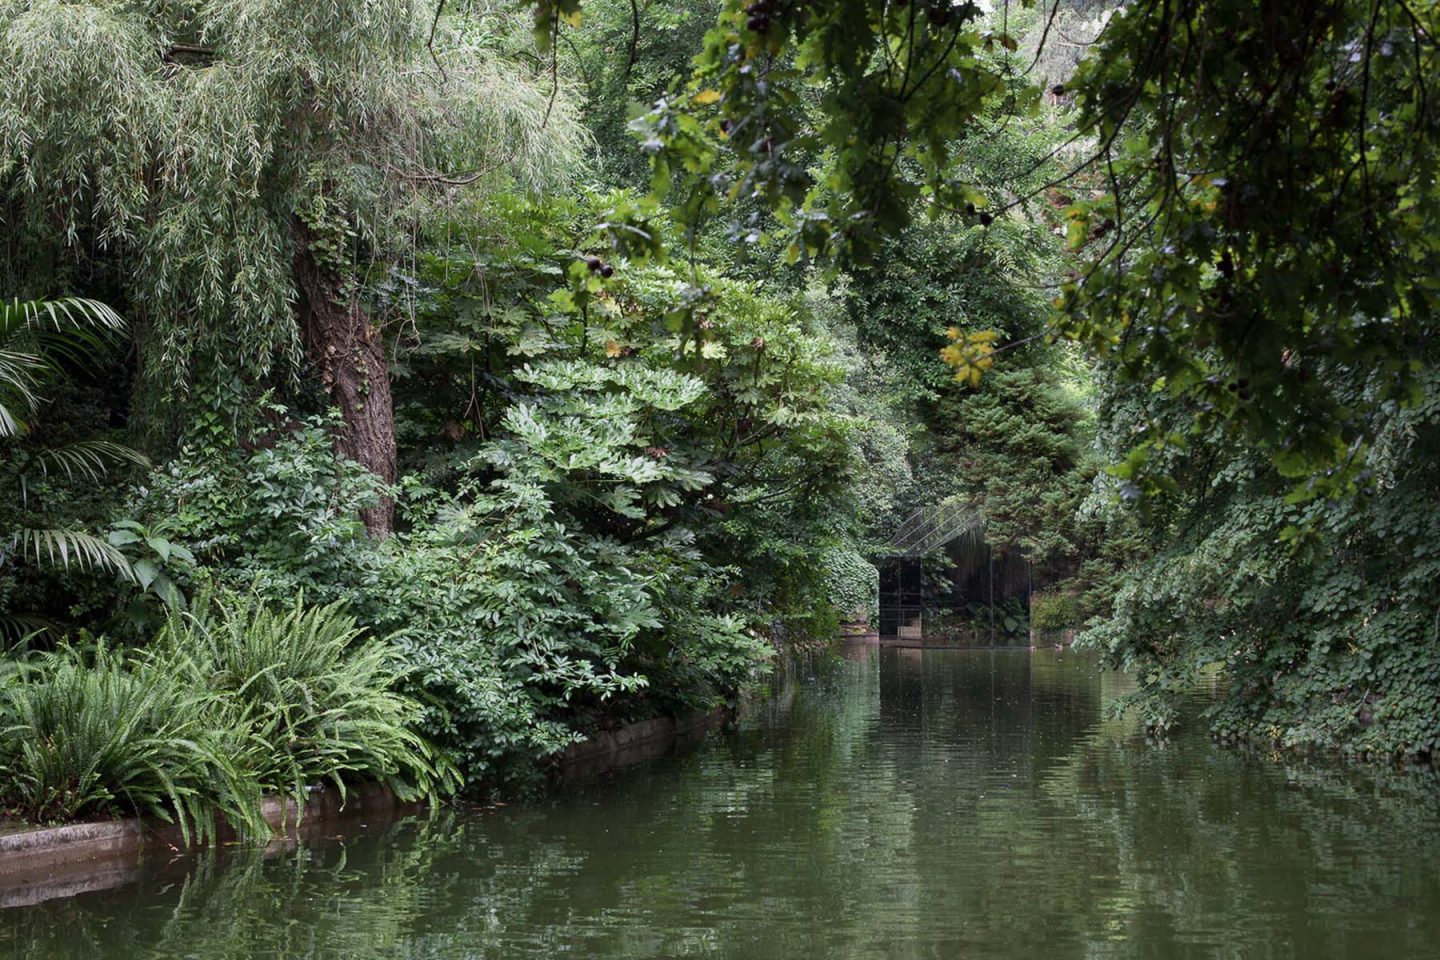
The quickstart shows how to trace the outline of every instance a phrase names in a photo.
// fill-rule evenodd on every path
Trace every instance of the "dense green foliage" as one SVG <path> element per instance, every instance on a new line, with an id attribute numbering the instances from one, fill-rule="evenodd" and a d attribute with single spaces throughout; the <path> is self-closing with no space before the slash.
<path id="1" fill-rule="evenodd" d="M 1434 132 L 1425 78 L 1433 66 L 1436 7 L 1338 0 L 1316 16 L 1259 0 L 1131 4 L 1081 30 L 1100 39 L 1077 66 L 1044 45 L 1086 2 L 1041 10 L 948 3 L 533 0 L 539 47 L 516 12 L 489 3 L 331 0 L 288 17 L 252 0 L 146 7 L 119 0 L 0 0 L 0 28 L 16 58 L 0 82 L 0 283 L 21 295 L 87 298 L 5 306 L 0 327 L 0 625 L 42 651 L 14 695 L 160 703 L 133 732 L 139 757 L 186 737 L 165 725 L 181 703 L 148 666 L 172 656 L 259 741 L 350 742 L 356 728 L 328 727 L 326 697 L 372 703 L 391 732 L 374 757 L 300 751 L 250 761 L 247 784 L 294 793 L 315 778 L 396 777 L 423 741 L 472 786 L 514 773 L 602 726 L 732 702 L 776 651 L 875 610 L 875 572 L 906 521 L 959 503 L 980 522 L 920 562 L 930 582 L 955 587 L 941 621 L 980 637 L 1095 621 L 1088 641 L 1141 676 L 1140 697 L 1157 729 L 1171 723 L 1177 690 L 1219 665 L 1230 682 L 1213 722 L 1225 734 L 1392 754 L 1435 749 L 1433 466 Z M 353 672 L 325 692 L 276 672 L 263 704 L 230 701 L 299 635 L 311 636 L 309 676 Z M 60 800 L 38 773 L 25 809 L 51 817 L 118 800 L 107 780 Z M 234 812 L 239 801 L 150 785 L 130 805 L 196 819 L 195 796 Z M 256 597 L 255 615 L 186 607 L 210 590 Z M 958 595 L 998 558 L 1002 590 Z"/>
<path id="2" fill-rule="evenodd" d="M 833 550 L 824 557 L 828 588 L 827 599 L 841 618 L 854 621 L 878 622 L 878 570 L 853 548 Z"/>
<path id="3" fill-rule="evenodd" d="M 1104 532 L 1092 518 L 1081 518 L 1076 510 L 1091 488 L 1098 464 L 1092 449 L 1092 392 L 1084 362 L 1070 345 L 1046 342 L 1051 295 L 1064 267 L 1063 244 L 1055 234 L 1053 212 L 1041 206 L 985 226 L 951 214 L 920 220 L 879 244 L 873 263 L 849 266 L 844 298 L 862 346 L 884 362 L 883 382 L 868 387 L 909 433 L 903 442 L 908 469 L 887 511 L 868 510 L 864 522 L 872 540 L 883 544 L 909 517 L 963 503 L 980 519 L 980 529 L 931 551 L 927 559 L 926 629 L 953 639 L 1016 641 L 1025 633 L 1030 585 L 1078 591 L 1093 587 L 1095 578 L 1085 562 L 1098 554 Z M 992 189 L 1023 193 L 1043 183 L 1059 133 L 1053 119 L 1008 122 L 995 117 L 966 138 L 967 168 Z M 961 383 L 938 357 L 947 358 L 977 330 L 984 330 L 989 372 Z M 991 595 L 990 560 L 1000 554 L 1000 593 Z M 860 481 L 887 484 L 888 477 Z"/>
<path id="4" fill-rule="evenodd" d="M 555 750 L 601 723 L 714 705 L 731 697 L 772 654 L 776 638 L 827 635 L 837 618 L 826 596 L 825 550 L 844 545 L 847 527 L 831 508 L 850 471 L 849 416 L 829 401 L 845 372 L 826 322 L 794 283 L 766 289 L 728 279 L 724 264 L 586 266 L 609 234 L 593 225 L 627 195 L 561 190 L 590 138 L 614 152 L 627 86 L 656 85 L 685 67 L 664 44 L 645 42 L 619 77 L 605 46 L 574 47 L 593 92 L 586 130 L 566 78 L 553 87 L 504 49 L 517 41 L 516 21 L 497 9 L 462 7 L 435 20 L 433 8 L 336 3 L 292 23 L 239 4 L 140 12 L 121 4 L 15 4 L 3 9 L 8 36 L 62 52 L 58 71 L 28 59 L 5 80 L 4 216 L 33 242 L 6 249 L 3 268 L 19 290 L 65 287 L 108 296 L 136 331 L 134 379 L 102 392 L 79 382 L 30 429 L 26 442 L 65 431 L 81 397 L 148 444 L 160 466 L 105 494 L 61 483 L 41 504 L 5 503 L 6 523 L 16 527 L 38 508 L 109 531 L 88 541 L 127 576 L 119 583 L 74 567 L 59 578 L 7 564 L 0 574 L 16 622 L 101 631 L 144 652 L 169 643 L 164 610 L 211 586 L 343 605 L 384 640 L 390 673 L 367 682 L 398 687 L 425 705 L 413 725 L 444 748 L 473 784 Z M 698 42 L 705 21 L 683 10 L 667 23 Z M 324 770 L 292 764 L 284 788 Z"/>
<path id="5" fill-rule="evenodd" d="M 1019 51 L 1004 9 L 997 33 L 981 32 L 977 5 L 740 3 L 736 0 L 709 36 L 688 97 L 661 101 L 643 124 L 660 184 L 684 172 L 682 217 L 691 225 L 723 212 L 726 196 L 746 196 L 773 210 L 793 256 L 829 251 L 867 258 L 914 218 L 916 200 L 1002 235 L 1011 220 L 1046 221 L 1055 208 L 1075 261 L 1070 278 L 1045 277 L 1060 293 L 1046 328 L 1085 347 L 1104 394 L 1104 442 L 1117 483 L 1081 514 L 1112 546 L 1089 578 L 1117 589 L 1121 615 L 1092 636 L 1117 663 L 1141 669 L 1153 721 L 1170 722 L 1166 702 L 1205 664 L 1227 664 L 1230 698 L 1215 722 L 1220 733 L 1388 753 L 1430 751 L 1438 692 L 1422 625 L 1435 620 L 1437 598 L 1404 586 L 1430 576 L 1420 521 L 1432 505 L 1408 496 L 1409 478 L 1434 471 L 1422 436 L 1434 394 L 1426 360 L 1433 324 L 1436 119 L 1429 88 L 1440 9 L 1434 4 L 1336 2 L 1316 11 L 1261 2 L 1130 4 L 1107 19 L 1073 77 L 1052 77 L 1051 100 L 1075 103 L 1073 137 L 1030 171 L 1048 178 L 1038 184 L 977 177 L 966 140 L 982 133 L 986 90 L 1010 112 L 1033 109 L 1041 99 L 1007 53 Z M 977 448 L 1001 439 L 995 459 L 971 458 L 988 475 L 1066 476 L 1078 458 L 1062 449 L 1074 437 L 1032 393 L 1007 421 L 1001 404 L 968 395 L 950 418 Z M 999 316 L 949 329 L 944 357 L 964 383 L 1043 381 L 1033 361 L 1001 378 L 1009 330 Z M 1082 486 L 1044 485 L 1056 510 L 1030 548 L 1051 549 L 1076 540 L 1063 523 Z M 1007 442 L 1048 421 L 1061 445 Z M 910 308 L 886 332 L 926 326 L 925 311 Z M 1033 485 L 998 482 L 991 509 L 1015 515 L 1002 494 Z M 1060 7 L 1031 27 L 1047 37 Z M 1129 517 L 1106 504 L 1114 495 L 1131 504 Z M 1255 477 L 1237 497 L 1235 472 Z M 817 106 L 800 91 L 831 90 Z M 812 149 L 824 157 L 817 167 L 800 161 Z M 916 300 L 902 279 L 893 292 Z"/>
<path id="6" fill-rule="evenodd" d="M 1066 327 L 1118 373 L 1193 405 L 1188 430 L 1156 418 L 1127 456 L 1123 476 L 1143 492 L 1165 484 L 1163 471 L 1145 469 L 1154 453 L 1218 427 L 1264 454 L 1305 493 L 1344 492 L 1364 483 L 1363 450 L 1383 433 L 1387 405 L 1421 403 L 1426 389 L 1415 347 L 1433 334 L 1440 197 L 1434 175 L 1440 129 L 1428 84 L 1436 71 L 1440 5 L 1335 1 L 1312 9 L 1257 2 L 1152 2 L 1132 4 L 1115 16 L 1075 78 L 1080 124 L 1098 138 L 1107 184 L 1099 200 L 1081 200 L 1068 210 L 1072 244 L 1084 249 L 1085 280 L 1065 289 Z M 1335 366 L 1367 371 L 1371 378 L 1363 393 L 1332 372 Z"/>
<path id="7" fill-rule="evenodd" d="M 0 677 L 0 808 L 40 821 L 136 811 L 179 822 L 184 832 L 212 833 L 217 812 L 245 834 L 269 835 L 259 804 L 265 794 L 283 795 L 303 805 L 310 784 L 326 779 L 341 789 L 356 780 L 388 782 L 402 796 L 427 796 L 452 784 L 450 770 L 411 729 L 419 705 L 388 690 L 397 678 L 383 645 L 358 643 L 356 623 L 333 607 L 307 609 L 301 600 L 283 612 L 237 596 L 200 602 L 194 614 L 174 614 L 148 650 L 129 654 L 99 645 L 87 650 L 69 645 L 22 661 L 14 671 Z"/>
<path id="8" fill-rule="evenodd" d="M 1139 676 L 1150 722 L 1163 728 L 1175 720 L 1174 696 L 1213 664 L 1223 666 L 1231 683 L 1214 712 L 1213 726 L 1223 735 L 1381 754 L 1433 754 L 1440 742 L 1440 648 L 1437 644 L 1437 488 L 1434 481 L 1440 408 L 1434 371 L 1428 360 L 1420 383 L 1427 399 L 1417 407 L 1391 407 L 1362 464 L 1372 491 L 1362 498 L 1300 500 L 1262 451 L 1232 447 L 1217 428 L 1184 453 L 1172 452 L 1166 470 L 1200 493 L 1176 499 L 1146 525 L 1150 556 L 1129 573 L 1116 601 L 1117 618 L 1096 629 L 1091 638 Z M 1108 419 L 1127 423 L 1141 398 L 1116 400 Z M 1182 408 L 1170 414 L 1185 423 L 1190 413 Z M 1350 389 L 1360 391 L 1364 381 L 1350 378 Z"/>

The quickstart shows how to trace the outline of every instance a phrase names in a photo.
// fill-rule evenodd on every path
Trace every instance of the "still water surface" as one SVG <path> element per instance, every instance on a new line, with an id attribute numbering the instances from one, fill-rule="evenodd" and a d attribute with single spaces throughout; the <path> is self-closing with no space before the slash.
<path id="1" fill-rule="evenodd" d="M 308 845 L 270 859 L 241 851 L 153 870 L 122 888 L 0 912 L 0 957 L 7 958 L 616 958 L 773 958 L 1440 957 L 1440 793 L 1422 777 L 1387 779 L 1330 765 L 1285 765 L 1216 748 L 1201 737 L 1182 737 L 1160 749 L 1102 711 L 1124 679 L 1097 673 L 1091 660 L 1066 652 L 861 650 L 813 667 L 729 732 L 663 759 L 565 788 L 540 803 L 474 811 L 452 811 Z"/>

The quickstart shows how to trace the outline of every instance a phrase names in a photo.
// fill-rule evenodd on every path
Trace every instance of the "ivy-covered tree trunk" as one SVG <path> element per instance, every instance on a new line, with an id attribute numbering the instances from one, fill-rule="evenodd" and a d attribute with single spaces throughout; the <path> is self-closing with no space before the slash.
<path id="1" fill-rule="evenodd" d="M 346 428 L 336 442 L 341 453 L 366 467 L 388 485 L 395 481 L 397 456 L 391 391 L 382 334 L 359 303 L 348 277 L 326 263 L 314 232 L 297 219 L 293 225 L 296 245 L 295 276 L 298 295 L 297 311 L 309 358 L 319 372 L 326 391 L 339 408 Z M 376 506 L 360 511 L 367 529 L 379 539 L 388 536 L 393 530 L 393 499 L 384 495 Z"/>

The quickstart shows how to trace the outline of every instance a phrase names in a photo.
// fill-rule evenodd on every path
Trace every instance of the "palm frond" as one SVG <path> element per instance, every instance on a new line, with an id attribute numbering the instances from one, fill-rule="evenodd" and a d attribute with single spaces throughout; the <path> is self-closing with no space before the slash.
<path id="1" fill-rule="evenodd" d="M 13 436 L 22 431 L 24 424 L 11 406 L 22 406 L 27 410 L 33 410 L 38 399 L 34 391 L 40 375 L 48 368 L 43 360 L 36 355 L 3 348 L 4 340 L 0 338 L 0 436 Z"/>
<path id="2" fill-rule="evenodd" d="M 23 428 L 23 422 L 18 419 L 2 400 L 0 400 L 0 437 L 13 436 L 19 433 Z"/>
<path id="3" fill-rule="evenodd" d="M 91 365 L 125 327 L 123 319 L 110 307 L 97 301 L 80 298 L 0 302 L 0 437 L 17 435 L 24 428 L 19 409 L 33 411 L 38 401 L 35 390 L 42 378 L 58 371 L 62 363 L 81 367 Z"/>
<path id="4" fill-rule="evenodd" d="M 73 567 L 84 570 L 111 570 L 133 583 L 137 581 L 136 575 L 130 563 L 120 551 L 106 541 L 89 534 L 73 530 L 25 528 L 13 533 L 7 552 L 39 565 L 69 569 Z M 6 560 L 4 554 L 0 554 L 0 565 Z"/>
<path id="5" fill-rule="evenodd" d="M 60 625 L 51 619 L 35 614 L 21 613 L 0 614 L 0 644 L 11 642 L 14 646 L 0 659 L 0 663 L 12 663 L 32 638 L 42 636 L 60 637 L 64 632 Z"/>
<path id="6" fill-rule="evenodd" d="M 150 466 L 150 461 L 141 453 L 127 446 L 109 441 L 91 440 L 76 442 L 62 446 L 46 448 L 33 454 L 32 462 L 42 475 L 48 476 L 53 472 L 63 472 L 68 480 L 74 480 L 77 476 L 85 479 L 98 480 L 107 473 L 110 465 L 127 464 L 145 467 Z"/>
<path id="7" fill-rule="evenodd" d="M 75 297 L 50 300 L 21 301 L 16 299 L 0 303 L 0 342 L 22 329 L 38 333 L 48 330 L 60 332 L 89 329 L 97 329 L 118 332 L 125 330 L 125 322 L 111 307 L 99 301 Z"/>

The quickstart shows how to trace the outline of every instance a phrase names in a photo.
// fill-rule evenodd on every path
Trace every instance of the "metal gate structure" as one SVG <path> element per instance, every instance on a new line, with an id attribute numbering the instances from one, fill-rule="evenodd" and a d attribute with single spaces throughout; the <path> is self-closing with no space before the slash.
<path id="1" fill-rule="evenodd" d="M 922 558 L 941 548 L 961 548 L 970 561 L 968 568 L 956 570 L 953 589 L 959 592 L 962 586 L 987 603 L 990 613 L 990 644 L 996 643 L 995 617 L 997 576 L 997 552 L 984 538 L 984 520 L 980 512 L 966 500 L 956 497 L 915 511 L 903 522 L 887 544 L 888 563 L 881 563 L 878 634 L 883 638 L 918 641 L 926 637 L 925 612 L 932 593 L 925 576 Z M 999 557 L 1001 590 L 1017 575 L 1022 575 L 1027 608 L 1030 590 L 1029 561 L 1002 552 Z"/>

